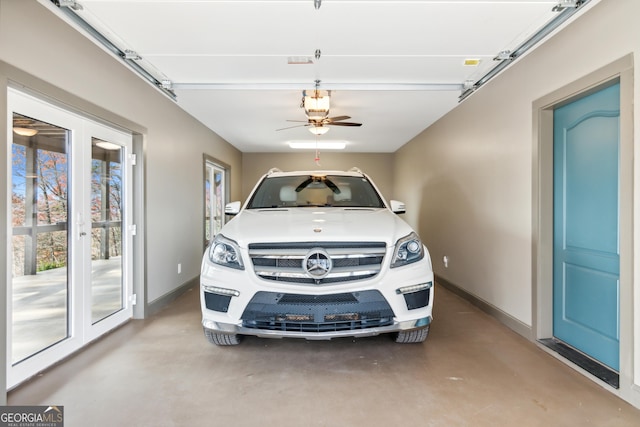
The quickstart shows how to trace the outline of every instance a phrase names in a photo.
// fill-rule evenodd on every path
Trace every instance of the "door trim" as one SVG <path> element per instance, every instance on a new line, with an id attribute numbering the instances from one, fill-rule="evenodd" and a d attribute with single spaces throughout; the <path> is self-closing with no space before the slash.
<path id="1" fill-rule="evenodd" d="M 634 333 L 633 322 L 634 297 L 633 286 L 633 254 L 634 250 L 633 227 L 633 187 L 634 181 L 633 144 L 633 55 L 628 55 L 584 77 L 533 102 L 532 205 L 532 331 L 535 340 L 550 339 L 553 335 L 553 109 L 602 89 L 616 82 L 620 81 L 620 210 L 619 214 L 620 256 L 620 389 L 616 390 L 561 358 L 564 361 L 626 400 L 640 404 L 640 389 L 633 383 L 640 384 L 640 372 L 634 372 L 634 365 L 640 367 L 640 331 Z M 640 308 L 640 302 L 634 305 Z"/>

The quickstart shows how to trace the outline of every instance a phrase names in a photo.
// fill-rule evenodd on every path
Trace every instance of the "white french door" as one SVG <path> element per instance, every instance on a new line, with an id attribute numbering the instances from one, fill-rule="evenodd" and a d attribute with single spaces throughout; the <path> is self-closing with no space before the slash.
<path id="1" fill-rule="evenodd" d="M 7 321 L 7 380 L 11 388 L 80 348 L 87 343 L 132 317 L 131 224 L 131 134 L 73 113 L 18 90 L 10 89 L 8 95 L 9 129 L 7 141 L 10 163 L 7 167 L 11 188 L 8 214 L 10 238 Z"/>

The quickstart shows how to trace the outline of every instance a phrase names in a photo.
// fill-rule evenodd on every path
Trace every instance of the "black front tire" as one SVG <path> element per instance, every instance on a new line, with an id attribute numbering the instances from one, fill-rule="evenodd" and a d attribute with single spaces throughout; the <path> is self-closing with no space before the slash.
<path id="1" fill-rule="evenodd" d="M 211 330 L 205 328 L 204 333 L 208 341 L 213 344 L 220 346 L 231 346 L 240 344 L 242 337 L 236 334 L 230 334 L 218 333 Z"/>
<path id="2" fill-rule="evenodd" d="M 411 343 L 421 343 L 425 341 L 429 333 L 430 325 L 423 328 L 406 331 L 402 331 L 398 332 L 395 336 L 395 342 L 404 344 Z"/>

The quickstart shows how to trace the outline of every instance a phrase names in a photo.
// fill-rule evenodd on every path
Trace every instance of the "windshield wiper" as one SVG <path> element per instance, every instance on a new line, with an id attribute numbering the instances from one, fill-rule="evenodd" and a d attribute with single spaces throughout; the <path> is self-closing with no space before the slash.
<path id="1" fill-rule="evenodd" d="M 308 178 L 296 187 L 295 192 L 298 193 L 308 186 L 310 184 L 316 180 L 311 176 L 308 177 Z"/>
<path id="2" fill-rule="evenodd" d="M 332 192 L 336 194 L 340 194 L 341 192 L 337 185 L 334 183 L 329 179 L 325 178 L 323 181 L 327 187 L 329 187 L 332 191 Z"/>
<path id="3" fill-rule="evenodd" d="M 309 185 L 314 182 L 321 182 L 324 184 L 336 194 L 340 194 L 341 192 L 337 185 L 332 181 L 326 177 L 318 176 L 309 176 L 308 178 L 297 186 L 295 190 L 298 193 L 304 189 Z"/>

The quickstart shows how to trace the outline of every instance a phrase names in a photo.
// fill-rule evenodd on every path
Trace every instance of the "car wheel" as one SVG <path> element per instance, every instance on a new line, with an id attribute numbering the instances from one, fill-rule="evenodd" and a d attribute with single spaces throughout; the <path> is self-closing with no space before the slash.
<path id="1" fill-rule="evenodd" d="M 204 333 L 209 342 L 216 345 L 221 346 L 229 346 L 236 345 L 240 344 L 241 340 L 241 336 L 235 334 L 231 334 L 217 333 L 213 331 L 208 329 L 204 329 Z"/>
<path id="2" fill-rule="evenodd" d="M 430 326 L 426 326 L 426 327 L 419 329 L 398 332 L 395 338 L 396 343 L 421 343 L 425 341 L 428 335 Z"/>

